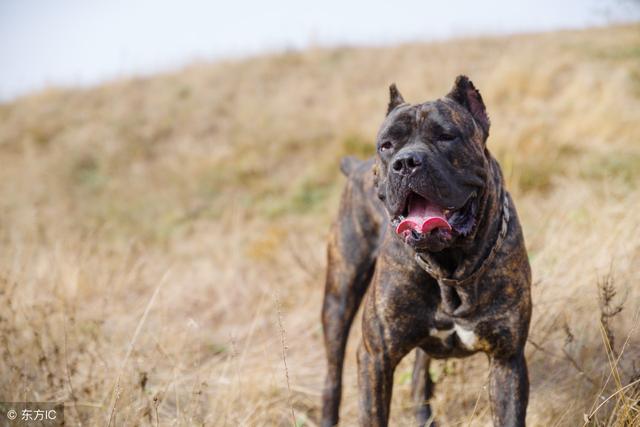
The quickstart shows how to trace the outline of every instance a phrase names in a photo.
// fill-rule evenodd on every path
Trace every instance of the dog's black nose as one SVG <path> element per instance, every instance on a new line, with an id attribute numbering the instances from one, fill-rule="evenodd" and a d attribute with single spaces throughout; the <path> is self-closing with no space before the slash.
<path id="1" fill-rule="evenodd" d="M 392 168 L 393 172 L 402 175 L 410 175 L 416 171 L 422 164 L 422 160 L 420 154 L 415 152 L 408 152 L 404 153 L 400 153 L 392 163 Z"/>

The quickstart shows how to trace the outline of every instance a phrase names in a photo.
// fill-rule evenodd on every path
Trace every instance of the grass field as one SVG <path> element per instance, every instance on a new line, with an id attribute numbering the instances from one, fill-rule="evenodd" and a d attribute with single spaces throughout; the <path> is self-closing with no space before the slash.
<path id="1" fill-rule="evenodd" d="M 65 401 L 68 425 L 292 425 L 317 425 L 325 365 L 320 317 L 325 261 L 325 241 L 344 180 L 338 171 L 339 158 L 346 154 L 368 157 L 386 106 L 388 84 L 396 82 L 408 102 L 419 102 L 446 94 L 458 74 L 467 73 L 483 94 L 493 124 L 488 146 L 500 161 L 522 221 L 533 270 L 534 310 L 527 353 L 531 383 L 529 426 L 640 425 L 640 25 L 600 29 L 371 48 L 316 49 L 212 64 L 197 64 L 176 73 L 122 81 L 84 90 L 47 90 L 0 107 L 0 401 Z M 478 354 L 470 359 L 436 362 L 431 375 L 437 383 L 433 407 L 442 426 L 488 425 L 487 358 Z M 410 355 L 396 371 L 391 425 L 411 425 Z M 361 329 L 357 318 L 348 350 L 342 412 L 343 426 L 357 422 L 355 351 Z"/>

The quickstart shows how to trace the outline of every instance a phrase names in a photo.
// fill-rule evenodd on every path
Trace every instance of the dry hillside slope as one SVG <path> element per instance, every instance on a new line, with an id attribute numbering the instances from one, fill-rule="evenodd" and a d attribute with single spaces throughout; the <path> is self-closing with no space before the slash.
<path id="1" fill-rule="evenodd" d="M 528 419 L 531 426 L 640 425 L 640 284 L 640 25 L 590 30 L 373 48 L 316 49 L 237 61 L 195 65 L 178 73 L 116 82 L 87 90 L 49 90 L 0 107 L 0 400 L 65 401 L 71 423 L 125 425 L 269 425 L 316 425 L 325 366 L 319 317 L 323 286 L 325 239 L 344 179 L 338 172 L 338 160 L 345 154 L 371 156 L 375 134 L 385 111 L 388 84 L 395 81 L 408 101 L 417 102 L 445 95 L 457 74 L 467 73 L 482 92 L 493 124 L 488 145 L 501 163 L 521 217 L 533 269 L 534 312 L 527 354 L 532 387 Z M 436 382 L 435 413 L 443 426 L 488 424 L 487 359 L 479 354 L 469 359 L 436 363 L 431 374 Z M 355 350 L 361 328 L 357 319 L 349 346 L 342 411 L 344 426 L 357 421 Z M 392 425 L 412 425 L 409 392 L 411 356 L 396 370 Z"/>

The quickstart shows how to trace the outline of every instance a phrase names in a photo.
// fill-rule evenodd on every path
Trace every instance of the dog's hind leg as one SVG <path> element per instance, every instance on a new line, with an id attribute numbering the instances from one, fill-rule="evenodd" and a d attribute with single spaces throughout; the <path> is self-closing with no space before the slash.
<path id="1" fill-rule="evenodd" d="M 416 348 L 414 366 L 412 378 L 412 395 L 415 408 L 417 425 L 421 427 L 427 426 L 430 427 L 435 427 L 435 423 L 433 420 L 433 413 L 429 401 L 433 394 L 434 385 L 429 374 L 430 358 L 422 349 Z"/>
<path id="2" fill-rule="evenodd" d="M 322 402 L 322 426 L 328 427 L 336 425 L 338 421 L 342 387 L 342 373 L 346 344 L 351 324 L 371 279 L 375 263 L 375 255 L 379 231 L 379 226 L 374 219 L 369 216 L 366 209 L 361 203 L 364 196 L 350 181 L 342 199 L 340 214 L 330 233 L 328 248 L 328 260 L 325 293 L 322 311 L 322 319 L 327 362 L 327 370 Z"/>

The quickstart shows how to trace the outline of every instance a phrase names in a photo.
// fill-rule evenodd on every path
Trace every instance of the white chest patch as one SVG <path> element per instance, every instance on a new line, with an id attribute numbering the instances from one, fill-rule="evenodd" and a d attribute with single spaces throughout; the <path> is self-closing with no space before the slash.
<path id="1" fill-rule="evenodd" d="M 449 337 L 449 336 L 455 332 L 455 328 L 448 329 L 444 330 L 445 329 L 441 330 L 435 328 L 431 328 L 429 331 L 430 336 L 439 338 L 440 340 L 444 340 Z"/>
<path id="2" fill-rule="evenodd" d="M 473 349 L 477 343 L 478 339 L 476 335 L 473 330 L 463 328 L 463 327 L 457 324 L 454 324 L 454 329 L 460 340 L 463 345 L 469 349 Z"/>
<path id="3" fill-rule="evenodd" d="M 429 331 L 429 335 L 444 341 L 453 334 L 455 333 L 464 347 L 470 350 L 473 350 L 478 342 L 478 338 L 472 329 L 467 329 L 458 324 L 454 323 L 454 327 L 450 329 L 441 329 L 431 328 Z"/>

